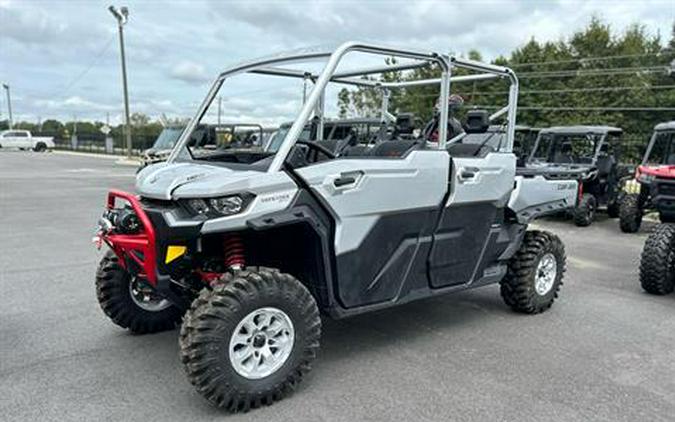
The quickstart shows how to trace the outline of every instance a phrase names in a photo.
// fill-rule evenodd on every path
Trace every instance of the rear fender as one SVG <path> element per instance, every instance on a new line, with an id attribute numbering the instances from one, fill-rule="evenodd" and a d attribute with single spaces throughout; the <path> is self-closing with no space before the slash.
<path id="1" fill-rule="evenodd" d="M 514 213 L 521 224 L 525 224 L 532 220 L 542 216 L 557 213 L 576 206 L 579 189 L 579 181 L 570 179 L 568 180 L 550 180 L 540 175 L 532 177 L 516 176 L 515 181 L 515 186 L 512 192 L 508 203 L 508 207 Z"/>

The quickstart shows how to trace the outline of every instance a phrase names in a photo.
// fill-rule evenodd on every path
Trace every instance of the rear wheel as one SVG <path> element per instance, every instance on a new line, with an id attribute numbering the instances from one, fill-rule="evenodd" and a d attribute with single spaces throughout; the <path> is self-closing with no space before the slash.
<path id="1" fill-rule="evenodd" d="M 236 412 L 271 404 L 293 391 L 308 371 L 319 347 L 321 323 L 317 304 L 307 289 L 296 278 L 273 269 L 252 267 L 227 276 L 223 284 L 211 290 L 205 289 L 193 303 L 184 320 L 179 339 L 181 358 L 190 381 L 205 398 L 215 405 Z"/>
<path id="2" fill-rule="evenodd" d="M 583 194 L 582 198 L 579 204 L 574 211 L 574 221 L 576 225 L 582 227 L 589 226 L 594 220 L 597 207 L 597 202 L 595 197 L 591 194 Z"/>
<path id="3" fill-rule="evenodd" d="M 46 151 L 47 147 L 45 143 L 41 142 L 39 142 L 35 145 L 34 150 L 36 152 L 42 152 Z"/>
<path id="4" fill-rule="evenodd" d="M 641 208 L 638 194 L 627 194 L 624 195 L 620 205 L 619 216 L 620 221 L 619 221 L 621 230 L 626 233 L 636 233 L 640 228 L 643 216 L 643 213 Z"/>
<path id="5" fill-rule="evenodd" d="M 640 266 L 640 281 L 643 289 L 649 293 L 659 295 L 664 295 L 672 292 L 675 288 L 675 225 L 669 224 L 659 224 L 648 237 L 646 241 L 642 252 Z"/>
<path id="6" fill-rule="evenodd" d="M 519 249 L 509 262 L 507 273 L 501 283 L 501 294 L 506 304 L 516 311 L 531 314 L 540 313 L 550 308 L 557 297 L 560 288 L 563 283 L 563 277 L 566 270 L 566 257 L 563 243 L 557 236 L 551 233 L 542 231 L 527 231 Z"/>
<path id="7" fill-rule="evenodd" d="M 166 299 L 160 296 L 142 279 L 130 275 L 118 262 L 118 257 L 110 250 L 101 261 L 96 276 L 96 289 L 98 301 L 103 311 L 114 323 L 135 333 L 142 334 L 174 329 L 180 321 L 183 313 Z"/>

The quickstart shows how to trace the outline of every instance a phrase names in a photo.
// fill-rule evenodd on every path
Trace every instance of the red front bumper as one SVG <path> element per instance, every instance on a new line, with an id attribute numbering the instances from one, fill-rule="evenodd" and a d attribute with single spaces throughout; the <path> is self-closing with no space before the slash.
<path id="1" fill-rule="evenodd" d="M 127 267 L 128 259 L 134 261 L 142 271 L 138 275 L 144 277 L 150 285 L 156 286 L 157 282 L 156 245 L 156 241 L 155 232 L 151 221 L 143 209 L 139 200 L 134 194 L 116 190 L 111 190 L 108 195 L 107 202 L 107 209 L 111 210 L 115 208 L 115 204 L 117 199 L 125 201 L 129 203 L 141 222 L 142 228 L 141 232 L 137 234 L 118 234 L 110 232 L 99 231 L 97 235 L 101 242 L 105 242 L 114 252 L 118 257 L 122 266 Z"/>

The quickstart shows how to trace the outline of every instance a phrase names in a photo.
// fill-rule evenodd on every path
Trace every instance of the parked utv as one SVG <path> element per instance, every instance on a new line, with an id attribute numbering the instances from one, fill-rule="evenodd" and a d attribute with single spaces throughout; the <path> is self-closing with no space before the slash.
<path id="1" fill-rule="evenodd" d="M 334 153 L 341 151 L 342 152 L 353 147 L 371 145 L 377 138 L 382 128 L 386 133 L 389 125 L 378 118 L 351 118 L 321 121 L 317 116 L 305 125 L 297 140 L 304 141 L 308 141 L 321 139 L 320 144 Z M 278 149 L 294 122 L 288 122 L 281 125 L 278 130 L 269 140 L 265 147 L 267 150 L 274 150 Z M 319 126 L 323 122 L 323 135 L 319 136 Z"/>
<path id="2" fill-rule="evenodd" d="M 555 234 L 526 228 L 533 218 L 563 209 L 576 200 L 577 184 L 538 177 L 516 177 L 516 159 L 512 152 L 518 81 L 511 69 L 448 56 L 441 52 L 395 48 L 350 42 L 333 51 L 310 50 L 264 59 L 233 67 L 221 74 L 175 146 L 167 162 L 146 167 L 136 177 L 138 195 L 111 190 L 96 238 L 111 249 L 101 261 L 96 277 L 97 297 L 104 312 L 118 325 L 137 333 L 151 333 L 180 326 L 180 356 L 190 383 L 213 404 L 236 412 L 278 401 L 293 390 L 309 370 L 319 348 L 322 316 L 340 319 L 421 299 L 499 282 L 504 302 L 516 311 L 535 315 L 550 308 L 558 294 L 566 267 L 565 247 Z M 399 138 L 382 140 L 359 155 L 345 155 L 321 145 L 321 129 L 316 140 L 298 140 L 309 119 L 323 119 L 324 94 L 329 84 L 360 86 L 376 90 L 404 88 L 408 83 L 375 80 L 373 74 L 431 67 L 439 68 L 442 78 L 414 81 L 417 85 L 438 86 L 441 104 L 447 104 L 452 71 L 459 68 L 471 71 L 459 80 L 502 79 L 510 83 L 509 104 L 491 118 L 506 118 L 507 136 L 499 149 L 456 141 L 446 143 L 448 109 L 441 108 L 439 142 L 432 149 L 422 139 Z M 303 79 L 309 75 L 316 84 L 279 146 L 254 157 L 231 149 L 201 150 L 188 144 L 223 85 L 241 73 Z M 375 68 L 337 70 L 345 56 L 366 55 L 401 59 L 401 63 Z M 486 131 L 490 122 L 485 111 L 467 125 L 472 132 Z M 290 68 L 318 58 L 327 61 L 320 74 L 312 74 L 312 67 Z"/>
<path id="3" fill-rule="evenodd" d="M 190 146 L 196 146 L 202 148 L 215 148 L 220 144 L 225 143 L 235 145 L 244 144 L 262 146 L 262 141 L 265 134 L 265 130 L 260 124 L 238 123 L 224 123 L 212 125 L 201 124 L 194 132 L 189 142 Z M 166 125 L 154 143 L 152 147 L 144 151 L 141 155 L 141 168 L 148 165 L 164 161 L 168 158 L 172 150 L 185 128 L 185 125 Z"/>
<path id="4" fill-rule="evenodd" d="M 623 131 L 619 128 L 604 126 L 567 126 L 565 127 L 551 127 L 540 131 L 529 159 L 525 166 L 528 169 L 546 173 L 552 177 L 575 178 L 579 181 L 578 203 L 572 212 L 574 221 L 577 226 L 588 226 L 593 222 L 598 208 L 605 205 L 610 217 L 618 217 L 621 192 L 621 179 L 630 174 L 629 168 L 620 164 L 621 158 L 621 150 L 620 139 Z"/>
<path id="5" fill-rule="evenodd" d="M 541 129 L 539 128 L 521 125 L 517 125 L 515 130 L 514 139 L 514 147 L 513 152 L 517 158 L 522 159 L 523 162 L 526 162 L 528 157 L 531 155 L 533 149 L 539 133 Z"/>
<path id="6" fill-rule="evenodd" d="M 624 189 L 626 193 L 623 197 L 620 208 L 620 227 L 623 232 L 633 233 L 639 230 L 644 214 L 651 211 L 657 211 L 661 222 L 675 222 L 675 121 L 657 124 L 640 166 L 637 168 L 634 179 L 627 182 Z"/>

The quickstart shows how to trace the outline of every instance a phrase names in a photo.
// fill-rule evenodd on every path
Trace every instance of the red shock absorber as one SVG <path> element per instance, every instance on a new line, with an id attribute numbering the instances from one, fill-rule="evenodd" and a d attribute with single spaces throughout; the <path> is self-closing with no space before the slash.
<path id="1" fill-rule="evenodd" d="M 240 269 L 245 266 L 244 245 L 241 236 L 237 234 L 230 234 L 225 236 L 223 240 L 224 254 L 224 260 L 226 268 L 231 269 Z"/>

